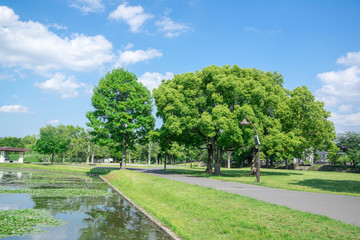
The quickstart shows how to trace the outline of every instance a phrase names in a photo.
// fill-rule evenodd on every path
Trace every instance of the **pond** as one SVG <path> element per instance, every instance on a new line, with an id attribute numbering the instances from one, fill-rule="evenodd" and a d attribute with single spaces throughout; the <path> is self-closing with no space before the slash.
<path id="1" fill-rule="evenodd" d="M 0 211 L 15 209 L 46 209 L 56 219 L 62 220 L 63 224 L 57 226 L 47 227 L 40 233 L 33 233 L 29 235 L 7 237 L 3 239 L 19 239 L 23 240 L 34 239 L 64 239 L 68 240 L 73 239 L 142 239 L 169 239 L 158 228 L 140 214 L 124 199 L 112 190 L 99 178 L 80 175 L 53 173 L 34 171 L 21 171 L 0 169 Z M 72 196 L 73 190 L 78 191 L 82 190 L 98 192 L 106 191 L 106 194 L 97 194 L 93 196 L 78 195 Z M 64 196 L 57 194 L 58 190 L 63 191 L 68 191 L 69 195 Z M 12 191 L 16 193 L 3 193 L 7 191 Z M 20 193 L 23 191 L 29 191 L 26 193 Z"/>

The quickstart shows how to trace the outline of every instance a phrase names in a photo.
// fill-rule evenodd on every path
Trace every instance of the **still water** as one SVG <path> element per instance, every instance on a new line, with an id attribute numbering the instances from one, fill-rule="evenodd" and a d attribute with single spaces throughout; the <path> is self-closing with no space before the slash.
<path id="1" fill-rule="evenodd" d="M 33 188 L 31 189 L 41 188 L 53 189 L 60 188 L 85 188 L 102 189 L 114 193 L 108 196 L 96 197 L 38 197 L 27 194 L 0 194 L 0 210 L 32 208 L 35 209 L 46 209 L 56 218 L 65 221 L 63 225 L 46 228 L 46 232 L 18 237 L 13 237 L 3 238 L 8 240 L 19 239 L 23 240 L 48 239 L 68 240 L 75 239 L 93 240 L 114 239 L 168 239 L 158 228 L 141 215 L 124 199 L 114 192 L 104 183 L 99 178 L 77 175 L 40 172 L 41 171 L 20 171 L 0 169 L 0 189 Z"/>

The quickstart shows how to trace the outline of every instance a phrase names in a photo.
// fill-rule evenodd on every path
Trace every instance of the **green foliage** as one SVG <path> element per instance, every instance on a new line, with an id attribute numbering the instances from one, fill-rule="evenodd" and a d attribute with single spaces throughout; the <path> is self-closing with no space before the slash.
<path id="1" fill-rule="evenodd" d="M 163 81 L 159 88 L 153 90 L 156 105 L 158 110 L 157 115 L 162 118 L 164 124 L 160 131 L 160 139 L 166 142 L 167 150 L 174 141 L 186 147 L 191 146 L 206 146 L 208 151 L 208 165 L 207 172 L 211 173 L 213 159 L 215 163 L 215 173 L 219 174 L 222 156 L 226 151 L 251 152 L 254 144 L 253 138 L 254 130 L 250 127 L 240 125 L 245 113 L 256 127 L 262 146 L 262 152 L 264 157 L 273 161 L 288 160 L 301 155 L 304 151 L 328 148 L 335 135 L 333 124 L 327 120 L 330 115 L 325 109 L 323 102 L 315 101 L 314 97 L 306 87 L 296 88 L 292 92 L 283 87 L 283 77 L 277 73 L 265 72 L 255 69 L 240 68 L 236 64 L 232 67 L 226 65 L 222 67 L 210 66 L 194 73 L 186 73 L 176 76 L 171 80 Z"/>
<path id="2" fill-rule="evenodd" d="M 8 147 L 19 148 L 24 148 L 24 143 L 23 143 L 21 138 L 13 137 L 0 137 L 0 147 L 4 147 L 4 146 Z"/>
<path id="3" fill-rule="evenodd" d="M 123 150 L 123 160 L 125 160 L 126 154 L 126 145 L 130 146 L 134 144 L 135 140 L 145 137 L 154 126 L 155 121 L 151 114 L 152 108 L 152 103 L 150 91 L 140 83 L 135 75 L 121 68 L 113 70 L 105 75 L 105 77 L 100 79 L 99 85 L 94 88 L 94 93 L 91 100 L 95 110 L 87 113 L 87 117 L 89 121 L 88 126 L 92 128 L 92 134 L 97 142 L 102 145 L 107 144 L 115 148 L 117 152 Z"/>
<path id="4" fill-rule="evenodd" d="M 360 164 L 360 133 L 352 132 L 351 131 L 345 133 L 338 136 L 336 144 L 342 153 L 344 153 L 340 160 L 342 163 L 351 162 L 354 167 L 355 167 Z"/>
<path id="5" fill-rule="evenodd" d="M 54 219 L 52 215 L 46 210 L 38 209 L 17 209 L 15 210 L 4 210 L 0 211 L 0 238 L 8 237 L 13 236 L 20 236 L 32 233 L 33 232 L 43 232 L 44 230 L 43 228 L 47 226 L 53 226 L 63 224 L 63 221 L 56 219 Z"/>

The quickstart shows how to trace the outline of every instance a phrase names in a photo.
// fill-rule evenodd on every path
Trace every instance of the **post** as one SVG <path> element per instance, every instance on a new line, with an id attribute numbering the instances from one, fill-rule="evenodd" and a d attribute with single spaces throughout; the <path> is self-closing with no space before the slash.
<path id="1" fill-rule="evenodd" d="M 257 173 L 256 178 L 257 176 L 257 181 L 259 184 L 260 180 L 260 142 L 258 136 L 258 134 L 255 127 L 252 123 L 250 119 L 244 114 L 245 119 L 239 124 L 244 125 L 248 125 L 250 123 L 252 126 L 254 130 L 256 135 L 255 134 L 254 141 L 255 139 L 255 144 L 258 145 L 258 151 L 257 168 Z M 248 123 L 246 120 L 246 119 L 249 121 Z"/>

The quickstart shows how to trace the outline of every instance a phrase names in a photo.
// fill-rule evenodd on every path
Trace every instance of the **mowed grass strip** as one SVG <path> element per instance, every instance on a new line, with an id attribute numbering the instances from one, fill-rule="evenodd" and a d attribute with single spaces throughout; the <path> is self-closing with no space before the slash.
<path id="1" fill-rule="evenodd" d="M 291 190 L 324 193 L 336 194 L 356 196 L 360 196 L 360 174 L 356 173 L 331 172 L 317 171 L 286 170 L 284 169 L 268 169 L 262 168 L 261 170 L 260 185 L 269 187 L 286 189 Z M 205 173 L 205 168 L 201 167 L 195 167 L 193 168 L 170 168 L 166 170 L 171 172 L 215 179 L 250 184 L 256 184 L 256 177 L 248 175 L 250 170 L 249 168 L 221 169 L 222 175 L 218 176 L 212 175 Z"/>
<path id="2" fill-rule="evenodd" d="M 185 239 L 292 239 L 359 239 L 360 233 L 360 228 L 326 217 L 298 211 L 249 198 L 216 190 L 174 181 L 131 171 L 113 171 L 104 177 L 132 200 L 149 212 L 165 224 L 174 230 L 177 234 Z"/>
<path id="3" fill-rule="evenodd" d="M 23 170 L 44 170 L 48 171 L 65 172 L 81 173 L 86 174 L 96 174 L 98 175 L 105 174 L 109 173 L 112 169 L 113 168 L 99 167 L 90 167 L 87 165 L 79 165 L 75 166 L 65 165 L 59 165 L 53 164 L 55 165 L 47 164 L 31 164 L 11 163 L 0 163 L 0 168 L 16 169 Z"/>

